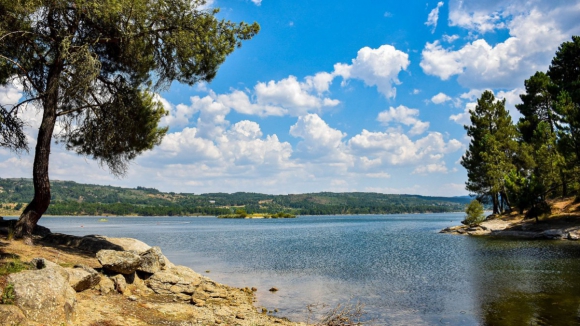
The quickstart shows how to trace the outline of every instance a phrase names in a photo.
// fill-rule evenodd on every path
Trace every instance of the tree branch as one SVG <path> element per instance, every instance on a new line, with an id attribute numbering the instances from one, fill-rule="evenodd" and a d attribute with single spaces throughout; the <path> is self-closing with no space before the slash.
<path id="1" fill-rule="evenodd" d="M 65 111 L 60 111 L 62 112 L 57 113 L 57 117 L 60 116 L 61 116 L 76 112 L 79 112 L 85 109 L 99 106 L 99 104 L 91 104 Z"/>
<path id="2" fill-rule="evenodd" d="M 25 100 L 19 103 L 13 107 L 12 108 L 8 113 L 8 114 L 12 114 L 15 110 L 17 111 L 19 107 L 26 103 L 34 101 L 39 99 L 43 97 L 41 96 L 39 96 L 37 97 Z"/>

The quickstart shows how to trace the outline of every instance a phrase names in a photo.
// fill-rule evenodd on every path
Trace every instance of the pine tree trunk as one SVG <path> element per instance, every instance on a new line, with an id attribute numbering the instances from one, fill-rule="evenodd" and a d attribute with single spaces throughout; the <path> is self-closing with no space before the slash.
<path id="1" fill-rule="evenodd" d="M 508 195 L 507 197 L 507 192 L 504 186 L 504 190 L 501 194 L 502 199 L 505 204 L 505 211 L 509 213 L 512 211 L 511 207 L 511 203 L 509 200 Z"/>
<path id="2" fill-rule="evenodd" d="M 561 168 L 560 172 L 562 180 L 562 198 L 564 198 L 568 196 L 568 192 L 567 179 L 565 173 L 564 173 Z"/>
<path id="3" fill-rule="evenodd" d="M 500 214 L 499 210 L 499 206 L 498 195 L 499 194 L 495 193 L 493 195 L 492 193 L 493 207 L 493 214 Z"/>
<path id="4" fill-rule="evenodd" d="M 51 198 L 49 176 L 49 159 L 53 132 L 55 125 L 57 116 L 56 112 L 58 95 L 56 85 L 51 83 L 48 88 L 54 90 L 44 99 L 43 104 L 44 108 L 42 122 L 38 134 L 33 167 L 33 174 L 34 196 L 32 200 L 27 206 L 20 217 L 15 226 L 14 234 L 16 238 L 24 238 L 27 244 L 32 244 L 32 233 L 37 223 L 49 206 Z"/>

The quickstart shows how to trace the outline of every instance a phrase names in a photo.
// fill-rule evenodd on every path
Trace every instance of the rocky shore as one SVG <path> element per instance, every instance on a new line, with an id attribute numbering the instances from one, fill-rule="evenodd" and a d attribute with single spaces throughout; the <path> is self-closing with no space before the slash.
<path id="1" fill-rule="evenodd" d="M 462 225 L 449 227 L 439 232 L 444 233 L 463 235 L 484 236 L 509 237 L 531 239 L 570 240 L 580 240 L 580 203 L 574 196 L 570 198 L 558 199 L 549 202 L 551 209 L 551 214 L 543 217 L 536 221 L 536 219 L 525 219 L 523 214 L 513 213 L 505 215 L 489 215 L 486 220 L 477 226 L 470 226 Z"/>
<path id="2" fill-rule="evenodd" d="M 159 247 L 151 247 L 138 240 L 126 238 L 111 238 L 100 236 L 79 237 L 54 233 L 38 227 L 34 246 L 26 246 L 20 241 L 9 240 L 9 226 L 3 221 L 0 225 L 0 263 L 7 264 L 11 261 L 23 262 L 25 270 L 0 276 L 0 290 L 2 294 L 0 308 L 0 325 L 107 325 L 249 325 L 298 325 L 286 319 L 275 316 L 270 310 L 254 307 L 256 288 L 236 288 L 221 284 L 199 274 L 187 267 L 174 265 L 165 257 Z"/>
<path id="3" fill-rule="evenodd" d="M 448 227 L 440 231 L 440 233 L 445 233 L 461 235 L 486 236 L 511 237 L 530 239 L 570 240 L 580 240 L 580 226 L 576 225 L 555 225 L 551 223 L 537 223 L 533 220 L 521 221 L 509 221 L 498 219 L 491 219 L 483 222 L 477 226 L 470 226 L 464 225 Z"/>

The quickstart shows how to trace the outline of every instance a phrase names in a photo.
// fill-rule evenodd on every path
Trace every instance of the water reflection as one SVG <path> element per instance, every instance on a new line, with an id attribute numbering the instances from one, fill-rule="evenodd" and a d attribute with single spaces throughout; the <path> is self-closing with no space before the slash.
<path id="1" fill-rule="evenodd" d="M 324 303 L 330 306 L 350 300 L 361 301 L 366 305 L 367 317 L 380 325 L 580 325 L 580 243 L 561 241 L 516 241 L 437 234 L 438 230 L 459 223 L 464 214 L 426 214 L 418 215 L 308 217 L 284 220 L 230 220 L 210 218 L 110 218 L 108 223 L 99 223 L 97 218 L 50 218 L 42 222 L 54 231 L 72 234 L 99 234 L 137 238 L 151 245 L 159 245 L 172 262 L 188 266 L 200 272 L 211 270 L 209 276 L 219 282 L 240 287 L 257 286 L 258 305 L 280 310 L 278 314 L 299 321 L 307 321 L 307 304 Z M 274 286 L 281 290 L 273 294 L 267 290 Z"/>
<path id="2" fill-rule="evenodd" d="M 471 261 L 474 293 L 478 301 L 482 325 L 580 325 L 580 247 L 574 243 L 558 241 L 523 241 L 499 239 L 475 239 L 471 243 L 474 256 Z"/>

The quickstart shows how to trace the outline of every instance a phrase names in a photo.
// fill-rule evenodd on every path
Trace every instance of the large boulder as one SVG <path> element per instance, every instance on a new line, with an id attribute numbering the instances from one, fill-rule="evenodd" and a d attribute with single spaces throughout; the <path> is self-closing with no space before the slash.
<path id="1" fill-rule="evenodd" d="M 93 236 L 107 241 L 121 248 L 125 251 L 135 251 L 139 253 L 146 251 L 152 247 L 143 242 L 139 240 L 131 238 L 117 238 L 101 236 Z"/>
<path id="2" fill-rule="evenodd" d="M 8 283 L 13 285 L 14 291 L 14 304 L 23 311 L 26 317 L 34 322 L 52 325 L 61 323 L 72 324 L 76 306 L 76 299 L 75 292 L 68 282 L 56 269 L 50 268 L 45 269 L 25 271 L 9 275 L 7 281 Z"/>
<path id="3" fill-rule="evenodd" d="M 172 294 L 176 295 L 181 294 L 186 294 L 190 295 L 194 293 L 197 287 L 202 281 L 203 277 L 199 274 L 184 266 L 176 266 L 165 270 L 158 271 L 146 280 L 145 284 L 156 293 L 161 294 Z"/>
<path id="4" fill-rule="evenodd" d="M 130 274 L 134 273 L 141 264 L 141 257 L 137 253 L 130 251 L 101 250 L 95 255 L 105 270 L 123 274 Z"/>
<path id="5" fill-rule="evenodd" d="M 165 258 L 161 251 L 159 247 L 155 246 L 145 251 L 140 254 L 141 258 L 141 265 L 136 269 L 139 271 L 148 273 L 152 274 L 157 272 L 163 268 L 166 265 Z"/>
<path id="6" fill-rule="evenodd" d="M 87 266 L 82 265 L 78 265 L 73 268 L 65 268 L 65 270 L 69 276 L 69 283 L 75 291 L 80 292 L 93 287 L 100 283 L 101 277 L 98 272 L 91 268 Z"/>

